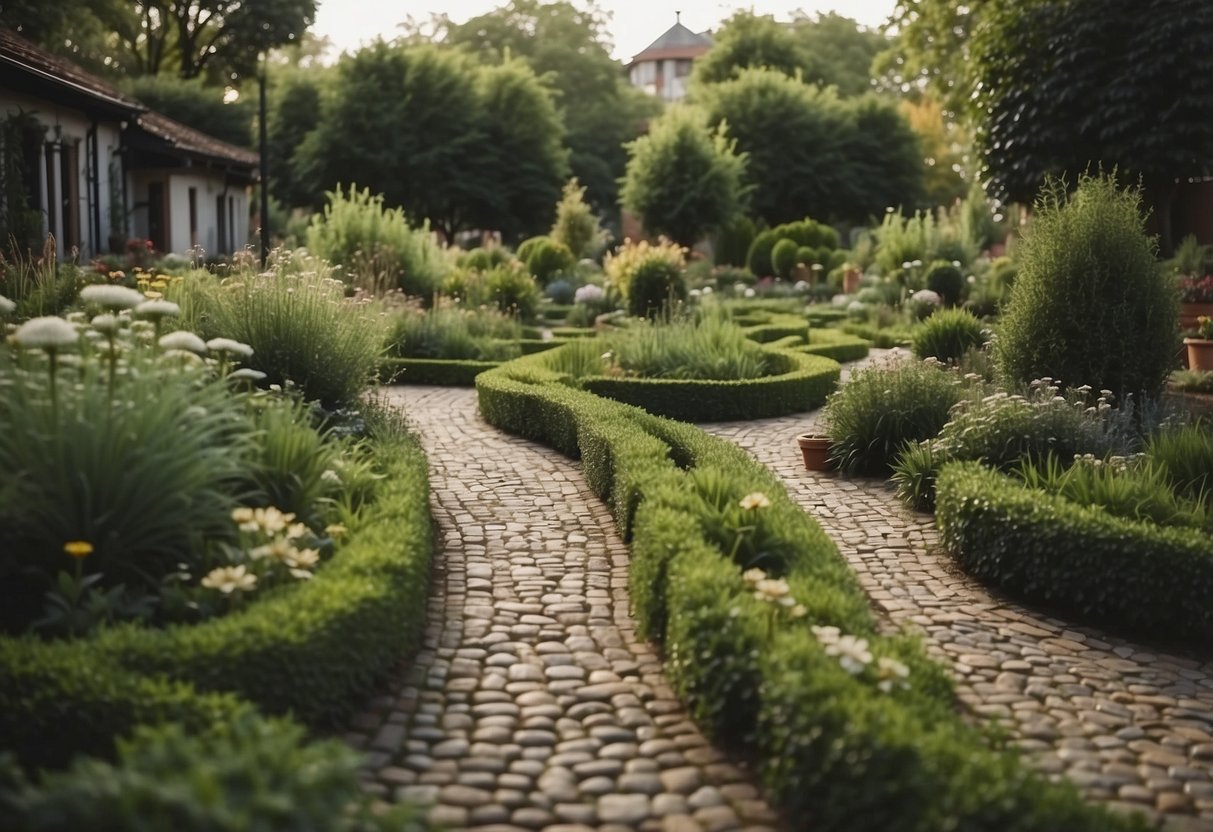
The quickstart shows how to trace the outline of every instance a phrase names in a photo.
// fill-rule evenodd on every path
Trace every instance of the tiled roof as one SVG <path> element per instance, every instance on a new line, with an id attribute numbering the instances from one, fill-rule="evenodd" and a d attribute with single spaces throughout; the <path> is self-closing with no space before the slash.
<path id="1" fill-rule="evenodd" d="M 15 70 L 37 79 L 40 83 L 93 100 L 107 109 L 120 111 L 146 134 L 169 145 L 170 149 L 190 155 L 256 167 L 259 158 L 256 153 L 224 142 L 153 111 L 104 80 L 87 72 L 69 60 L 42 49 L 11 30 L 0 27 L 0 66 L 6 73 Z"/>
<path id="2" fill-rule="evenodd" d="M 673 26 L 632 59 L 633 63 L 655 57 L 672 57 L 676 53 L 680 54 L 685 53 L 688 57 L 700 54 L 708 49 L 713 45 L 713 41 L 708 35 L 695 33 L 677 21 Z"/>
<path id="3" fill-rule="evenodd" d="M 227 143 L 152 111 L 146 111 L 138 117 L 138 125 L 146 132 L 169 143 L 173 148 L 192 154 L 229 161 L 250 166 L 258 166 L 259 158 L 257 153 Z"/>

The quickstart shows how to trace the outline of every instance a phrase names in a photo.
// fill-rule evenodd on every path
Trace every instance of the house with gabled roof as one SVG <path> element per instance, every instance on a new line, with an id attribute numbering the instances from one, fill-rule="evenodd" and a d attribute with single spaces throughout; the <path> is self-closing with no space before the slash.
<path id="1" fill-rule="evenodd" d="M 26 245 L 52 234 L 60 258 L 91 258 L 112 250 L 123 250 L 131 238 L 147 241 L 156 251 L 181 253 L 200 250 L 206 256 L 226 255 L 243 248 L 249 239 L 249 200 L 260 162 L 257 153 L 221 141 L 155 112 L 66 59 L 43 50 L 8 29 L 0 29 L 0 228 Z"/>
<path id="2" fill-rule="evenodd" d="M 678 101 L 685 97 L 689 78 L 694 60 L 708 51 L 713 45 L 713 39 L 705 33 L 695 33 L 680 22 L 680 12 L 676 12 L 676 21 L 674 25 L 633 58 L 626 67 L 631 85 L 669 102 Z"/>

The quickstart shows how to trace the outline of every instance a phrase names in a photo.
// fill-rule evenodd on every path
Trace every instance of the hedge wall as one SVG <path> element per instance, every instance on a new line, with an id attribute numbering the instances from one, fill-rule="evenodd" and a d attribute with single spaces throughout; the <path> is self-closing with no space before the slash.
<path id="1" fill-rule="evenodd" d="M 482 374 L 477 380 L 481 412 L 491 424 L 581 458 L 588 484 L 610 505 L 620 530 L 631 540 L 630 595 L 642 633 L 665 643 L 670 678 L 707 732 L 737 745 L 760 761 L 772 798 L 790 813 L 798 828 L 892 832 L 948 829 L 1037 831 L 1146 829 L 1144 822 L 1083 804 L 1071 786 L 1051 785 L 959 719 L 949 681 L 913 639 L 878 636 L 866 597 L 854 576 L 822 529 L 792 502 L 772 474 L 739 448 L 694 428 L 563 385 L 559 376 L 525 359 Z M 830 626 L 866 639 L 875 657 L 895 659 L 909 667 L 908 687 L 882 691 L 869 665 L 859 676 L 847 672 L 821 645 L 808 626 Z M 757 565 L 786 580 L 806 615 L 798 620 L 755 598 L 741 571 Z M 771 505 L 750 510 L 739 507 L 741 498 L 756 491 L 768 497 Z"/>
<path id="2" fill-rule="evenodd" d="M 235 693 L 273 714 L 289 713 L 311 725 L 324 725 L 342 716 L 400 656 L 419 647 L 425 614 L 432 535 L 428 507 L 427 464 L 423 453 L 411 438 L 381 443 L 377 456 L 383 475 L 377 494 L 332 560 L 310 581 L 277 588 L 240 611 L 195 625 L 153 629 L 127 625 L 106 630 L 88 639 L 46 642 L 30 637 L 0 639 L 0 733 L 21 761 L 60 762 L 76 750 L 93 750 L 158 715 L 186 721 L 212 719 L 235 702 L 212 693 Z"/>
<path id="3" fill-rule="evenodd" d="M 1169 638 L 1191 639 L 1209 644 L 1213 637 L 1213 542 L 1202 532 L 1116 517 L 1102 510 L 1029 488 L 1008 476 L 973 462 L 945 464 L 937 478 L 935 511 L 942 542 L 967 572 L 1016 596 L 1064 608 L 1082 617 Z"/>
<path id="4" fill-rule="evenodd" d="M 796 351 L 811 355 L 818 355 L 830 358 L 841 363 L 863 359 L 869 354 L 871 343 L 864 339 L 835 329 L 815 328 L 810 331 L 809 344 L 803 347 L 799 347 Z"/>
<path id="5" fill-rule="evenodd" d="M 389 358 L 381 361 L 379 375 L 380 380 L 387 384 L 406 384 L 452 386 L 472 386 L 476 376 L 480 373 L 498 366 L 500 362 L 486 361 L 409 358 Z"/>

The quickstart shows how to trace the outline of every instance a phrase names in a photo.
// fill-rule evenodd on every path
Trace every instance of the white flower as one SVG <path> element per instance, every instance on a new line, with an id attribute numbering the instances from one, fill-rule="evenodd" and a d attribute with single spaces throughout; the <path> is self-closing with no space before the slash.
<path id="1" fill-rule="evenodd" d="M 90 323 L 94 330 L 105 335 L 110 336 L 115 335 L 118 331 L 120 327 L 120 320 L 115 316 L 111 314 L 104 314 L 93 317 Z"/>
<path id="2" fill-rule="evenodd" d="M 160 338 L 158 343 L 163 349 L 182 350 L 203 355 L 207 350 L 205 342 L 198 336 L 190 331 L 179 330 L 166 334 Z"/>
<path id="3" fill-rule="evenodd" d="M 13 340 L 24 348 L 52 350 L 75 345 L 79 337 L 75 328 L 64 319 L 53 316 L 33 318 L 21 325 L 12 336 Z"/>
<path id="4" fill-rule="evenodd" d="M 783 604 L 785 598 L 790 598 L 790 588 L 785 579 L 772 579 L 768 578 L 755 582 L 754 597 L 763 601 Z"/>
<path id="5" fill-rule="evenodd" d="M 753 568 L 743 572 L 742 577 L 748 583 L 755 584 L 766 579 L 767 577 L 766 573 L 762 570 L 757 568 Z"/>
<path id="6" fill-rule="evenodd" d="M 904 681 L 909 675 L 909 668 L 903 663 L 890 657 L 880 657 L 877 661 L 878 689 L 887 694 L 897 687 L 908 687 L 908 683 Z"/>
<path id="7" fill-rule="evenodd" d="M 285 537 L 276 537 L 268 543 L 254 548 L 249 551 L 249 556 L 256 561 L 266 557 L 285 563 L 291 558 L 296 550 L 293 544 Z"/>
<path id="8" fill-rule="evenodd" d="M 256 518 L 254 509 L 246 507 L 237 507 L 231 511 L 231 518 L 238 526 L 241 531 L 254 532 L 260 530 L 260 524 Z"/>
<path id="9" fill-rule="evenodd" d="M 810 628 L 817 640 L 823 644 L 831 644 L 836 642 L 841 635 L 840 629 L 832 626 L 819 626 L 815 625 Z"/>
<path id="10" fill-rule="evenodd" d="M 744 297 L 748 298 L 752 298 L 756 296 L 756 290 L 752 288 L 746 288 L 744 292 Z"/>
<path id="11" fill-rule="evenodd" d="M 10 314 L 16 310 L 16 303 L 0 294 L 0 315 L 5 315 Z"/>
<path id="12" fill-rule="evenodd" d="M 710 286 L 705 286 L 702 290 L 702 294 L 708 295 L 713 293 L 713 288 Z"/>
<path id="13" fill-rule="evenodd" d="M 340 485 L 342 481 L 338 472 L 332 469 L 326 469 L 320 476 L 321 481 L 328 483 Z"/>
<path id="14" fill-rule="evenodd" d="M 265 379 L 267 375 L 263 372 L 248 368 L 241 368 L 228 374 L 227 378 L 238 380 L 244 379 L 256 382 Z"/>
<path id="15" fill-rule="evenodd" d="M 829 655 L 837 658 L 843 669 L 854 676 L 860 674 L 873 659 L 872 655 L 868 649 L 868 641 L 849 634 L 840 636 L 833 642 L 825 645 L 825 652 Z"/>
<path id="16" fill-rule="evenodd" d="M 294 513 L 284 513 L 272 506 L 267 508 L 259 508 L 254 510 L 254 516 L 260 527 L 268 533 L 272 534 L 283 531 L 294 521 L 295 517 Z"/>
<path id="17" fill-rule="evenodd" d="M 165 352 L 163 357 L 171 359 L 177 359 L 188 365 L 200 366 L 204 364 L 204 359 L 195 353 L 190 351 L 178 349 L 172 349 Z"/>
<path id="18" fill-rule="evenodd" d="M 284 561 L 289 567 L 300 569 L 310 569 L 316 566 L 319 561 L 319 550 L 315 549 L 295 549 Z"/>
<path id="19" fill-rule="evenodd" d="M 255 587 L 257 580 L 256 575 L 249 572 L 243 564 L 232 567 L 221 567 L 213 570 L 201 580 L 201 585 L 208 588 L 215 589 L 225 594 L 230 594 L 234 591 L 248 591 Z"/>
<path id="20" fill-rule="evenodd" d="M 286 537 L 291 540 L 300 538 L 306 536 L 310 531 L 306 524 L 299 522 L 301 523 L 293 523 L 289 525 L 286 531 Z"/>
<path id="21" fill-rule="evenodd" d="M 145 298 L 141 293 L 133 289 L 118 285 L 95 284 L 84 287 L 81 291 L 79 297 L 83 302 L 96 304 L 107 309 L 114 310 L 131 309 L 144 302 Z"/>
<path id="22" fill-rule="evenodd" d="M 752 510 L 769 507 L 771 503 L 768 497 L 763 492 L 753 492 L 743 497 L 739 502 L 740 507 L 746 510 Z"/>
<path id="23" fill-rule="evenodd" d="M 133 314 L 143 317 L 154 319 L 165 317 L 175 317 L 180 315 L 180 308 L 175 302 L 158 300 L 147 300 L 134 307 Z"/>
<path id="24" fill-rule="evenodd" d="M 807 608 L 802 604 L 795 604 L 790 611 L 791 618 L 801 618 L 807 616 Z"/>
<path id="25" fill-rule="evenodd" d="M 574 295 L 574 299 L 575 303 L 588 303 L 602 301 L 605 297 L 605 291 L 600 287 L 592 284 L 588 284 L 577 289 Z"/>
<path id="26" fill-rule="evenodd" d="M 227 338 L 215 338 L 206 342 L 206 346 L 211 350 L 217 352 L 223 352 L 250 358 L 253 354 L 253 348 L 246 344 Z"/>

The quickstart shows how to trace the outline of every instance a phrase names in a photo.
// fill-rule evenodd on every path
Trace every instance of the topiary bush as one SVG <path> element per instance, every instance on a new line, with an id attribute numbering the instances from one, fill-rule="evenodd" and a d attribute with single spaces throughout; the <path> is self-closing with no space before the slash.
<path id="1" fill-rule="evenodd" d="M 927 269 L 925 281 L 926 288 L 938 294 L 946 306 L 955 306 L 960 302 L 965 286 L 964 276 L 959 267 L 948 261 L 940 260 L 932 263 Z"/>
<path id="2" fill-rule="evenodd" d="M 943 309 L 932 314 L 914 333 L 912 344 L 913 354 L 920 358 L 933 358 L 945 363 L 956 364 L 969 350 L 981 348 L 988 340 L 988 335 L 981 321 L 965 309 Z"/>
<path id="3" fill-rule="evenodd" d="M 778 241 L 773 248 L 771 254 L 771 264 L 775 275 L 782 279 L 788 279 L 797 263 L 799 248 L 797 242 L 789 238 L 785 238 Z"/>
<path id="4" fill-rule="evenodd" d="M 485 276 L 487 293 L 492 303 L 502 312 L 509 315 L 515 315 L 523 321 L 532 321 L 536 316 L 541 296 L 539 286 L 529 273 L 515 262 L 492 268 Z"/>
<path id="5" fill-rule="evenodd" d="M 1178 345 L 1177 296 L 1156 259 L 1157 243 L 1146 234 L 1139 188 L 1120 189 L 1113 175 L 1083 175 L 1074 194 L 1067 194 L 1063 182 L 1051 179 L 1040 196 L 1032 223 L 1017 248 L 1018 272 L 1003 314 L 995 354 L 1001 372 L 1009 379 L 1024 383 L 1045 376 L 1072 384 L 1110 389 L 1120 402 L 1131 396 L 1158 397 L 1173 366 Z"/>
<path id="6" fill-rule="evenodd" d="M 746 256 L 746 266 L 750 272 L 759 277 L 773 276 L 774 272 L 771 260 L 772 251 L 775 245 L 780 239 L 774 230 L 769 229 L 756 235 L 750 246 Z"/>
<path id="7" fill-rule="evenodd" d="M 557 276 L 571 270 L 576 261 L 572 252 L 567 246 L 547 237 L 537 237 L 527 241 L 519 247 L 518 256 L 525 264 L 530 273 L 541 285 L 545 285 Z"/>
<path id="8" fill-rule="evenodd" d="M 902 446 L 934 437 L 948 420 L 950 411 L 967 393 L 958 376 L 937 366 L 910 360 L 901 360 L 887 366 L 875 366 L 856 371 L 848 382 L 828 399 L 824 413 L 827 432 L 832 442 L 831 457 L 840 470 L 852 473 L 880 474 L 887 473 Z"/>

